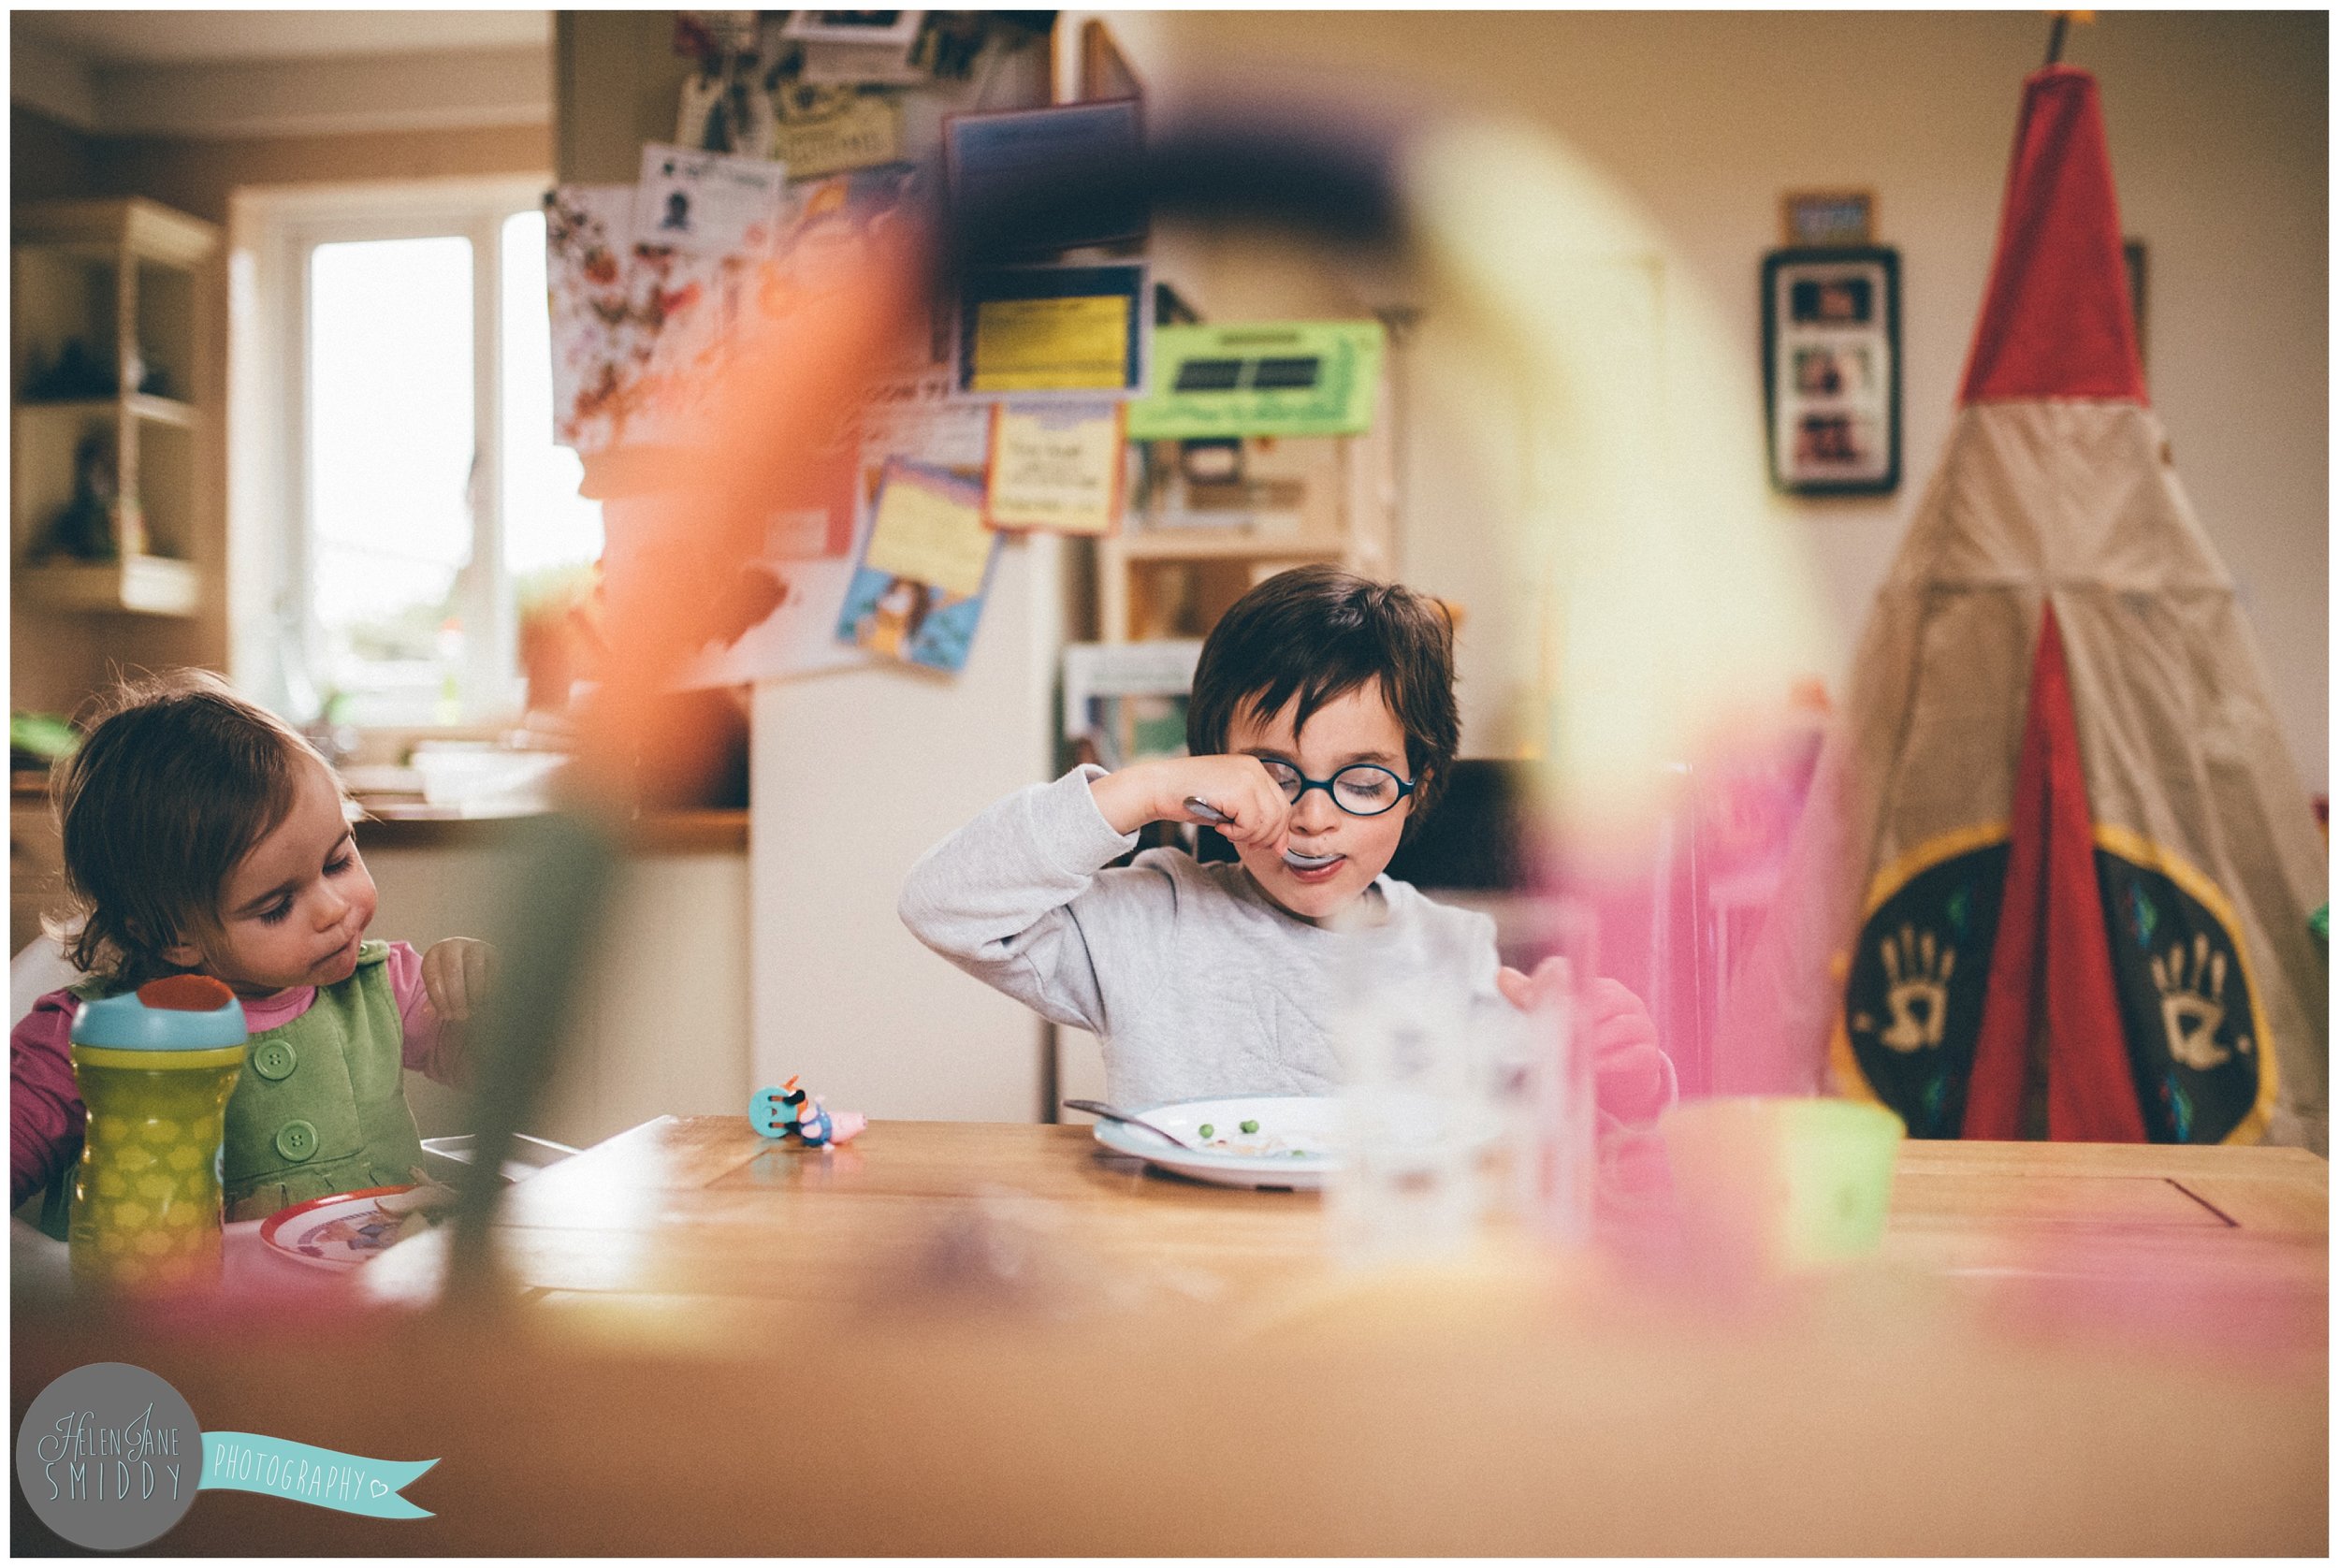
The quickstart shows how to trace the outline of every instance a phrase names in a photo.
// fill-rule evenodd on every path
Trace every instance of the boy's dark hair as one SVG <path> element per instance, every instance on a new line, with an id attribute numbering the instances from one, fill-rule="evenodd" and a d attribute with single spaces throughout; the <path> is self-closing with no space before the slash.
<path id="1" fill-rule="evenodd" d="M 227 876 L 257 842 L 283 821 L 292 806 L 299 757 L 324 762 L 303 737 L 274 715 L 235 695 L 222 679 L 207 671 L 184 670 L 121 685 L 103 701 L 81 746 L 57 770 L 53 786 L 73 917 L 56 933 L 74 965 L 117 990 L 180 970 L 163 955 L 165 949 L 218 927 L 218 903 Z"/>
<path id="2" fill-rule="evenodd" d="M 1298 693 L 1293 726 L 1295 736 L 1320 707 L 1377 677 L 1383 699 L 1405 733 L 1408 765 L 1416 787 L 1406 831 L 1431 807 L 1459 748 L 1460 719 L 1454 692 L 1452 617 L 1439 602 L 1398 585 L 1381 584 L 1333 565 L 1316 564 L 1284 572 L 1249 589 L 1219 620 L 1204 643 L 1194 678 L 1187 716 L 1188 750 L 1197 756 L 1222 752 L 1237 714 L 1245 708 L 1261 722 L 1271 719 Z"/>

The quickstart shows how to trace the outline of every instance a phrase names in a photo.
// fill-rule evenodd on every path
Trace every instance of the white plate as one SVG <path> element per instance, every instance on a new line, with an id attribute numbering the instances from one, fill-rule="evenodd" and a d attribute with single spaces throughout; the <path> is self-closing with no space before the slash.
<path id="1" fill-rule="evenodd" d="M 1156 1167 L 1209 1183 L 1240 1187 L 1316 1190 L 1339 1166 L 1340 1106 L 1334 1097 L 1292 1096 L 1196 1100 L 1149 1108 L 1136 1112 L 1166 1130 L 1208 1147 L 1180 1150 L 1139 1128 L 1101 1119 L 1095 1127 L 1094 1137 L 1112 1152 L 1144 1159 Z M 1255 1124 L 1257 1131 L 1243 1131 L 1245 1123 Z"/>

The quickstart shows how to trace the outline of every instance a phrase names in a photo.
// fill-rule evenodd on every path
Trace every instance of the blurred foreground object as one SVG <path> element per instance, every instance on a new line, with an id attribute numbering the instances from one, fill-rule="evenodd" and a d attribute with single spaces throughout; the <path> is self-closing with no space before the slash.
<path id="1" fill-rule="evenodd" d="M 1845 719 L 1824 756 L 1780 902 L 1725 1018 L 1743 1088 L 1814 1088 L 1824 1051 L 1840 1091 L 1889 1105 L 1915 1137 L 2184 1142 L 2269 1140 L 2327 1148 L 2327 980 L 2306 917 L 2327 895 L 2326 852 L 2267 697 L 2258 655 L 2229 576 L 2178 483 L 2164 429 L 2148 405 L 2127 294 L 2120 231 L 2094 79 L 2054 65 L 2028 79 L 1993 269 L 1948 446 L 1882 588 L 1859 648 Z"/>
<path id="2" fill-rule="evenodd" d="M 1767 711 L 1817 660 L 1817 619 L 1807 569 L 1764 487 L 1763 421 L 1753 392 L 1718 370 L 1736 361 L 1733 341 L 1655 225 L 1590 163 L 1532 129 L 1464 123 L 1437 129 L 1406 150 L 1404 167 L 1433 318 L 1449 313 L 1481 349 L 1486 370 L 1462 409 L 1467 423 L 1521 430 L 1524 485 L 1503 530 L 1507 552 L 1535 607 L 1513 660 L 1539 704 L 1527 728 L 1543 761 L 1543 812 L 1563 858 L 1609 876 L 1642 874 L 1657 853 L 1667 806 L 1649 780 L 1746 738 L 1750 715 Z"/>
<path id="3" fill-rule="evenodd" d="M 1751 1096 L 1707 1099 L 1674 1108 L 1662 1123 L 1684 1240 L 1693 1256 L 1727 1276 L 1745 1276 L 1808 1267 L 1871 1253 L 1882 1239 L 1902 1127 L 1898 1118 L 1879 1107 L 1830 1099 Z"/>

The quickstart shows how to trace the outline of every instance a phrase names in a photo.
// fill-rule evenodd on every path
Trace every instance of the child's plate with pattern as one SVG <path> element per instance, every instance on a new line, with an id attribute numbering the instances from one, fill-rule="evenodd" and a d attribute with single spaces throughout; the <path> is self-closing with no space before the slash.
<path id="1" fill-rule="evenodd" d="M 1195 1100 L 1148 1108 L 1135 1112 L 1196 1147 L 1178 1148 L 1137 1127 L 1114 1121 L 1098 1121 L 1093 1133 L 1097 1141 L 1115 1153 L 1136 1157 L 1175 1173 L 1223 1185 L 1268 1189 L 1315 1190 L 1340 1166 L 1341 1111 L 1338 1099 L 1329 1096 L 1283 1096 Z"/>
<path id="2" fill-rule="evenodd" d="M 259 1234 L 262 1243 L 292 1260 L 315 1268 L 338 1270 L 355 1269 L 398 1241 L 403 1217 L 382 1212 L 375 1201 L 384 1197 L 412 1190 L 412 1183 L 374 1188 L 320 1198 L 282 1210 L 262 1221 Z"/>

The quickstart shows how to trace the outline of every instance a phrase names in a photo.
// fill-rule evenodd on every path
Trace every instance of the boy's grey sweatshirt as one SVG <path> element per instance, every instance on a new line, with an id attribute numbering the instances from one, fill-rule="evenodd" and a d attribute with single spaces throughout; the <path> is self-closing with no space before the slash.
<path id="1" fill-rule="evenodd" d="M 1089 765 L 1006 797 L 935 847 L 911 869 L 899 899 L 900 917 L 918 938 L 962 968 L 1055 1022 L 1093 1030 L 1102 1040 L 1111 1099 L 1132 1109 L 1199 1097 L 1334 1092 L 1339 1073 L 1334 1039 L 1343 998 L 1366 981 L 1358 936 L 1315 925 L 1275 906 L 1238 863 L 1199 863 L 1179 849 L 1149 849 L 1126 868 L 1103 869 L 1134 846 L 1136 835 L 1116 834 L 1095 803 L 1088 783 L 1106 770 Z M 1386 916 L 1369 936 L 1374 974 L 1431 973 L 1466 992 L 1470 1008 L 1501 1008 L 1494 923 L 1487 915 L 1435 905 L 1410 885 L 1380 876 L 1364 893 Z"/>

